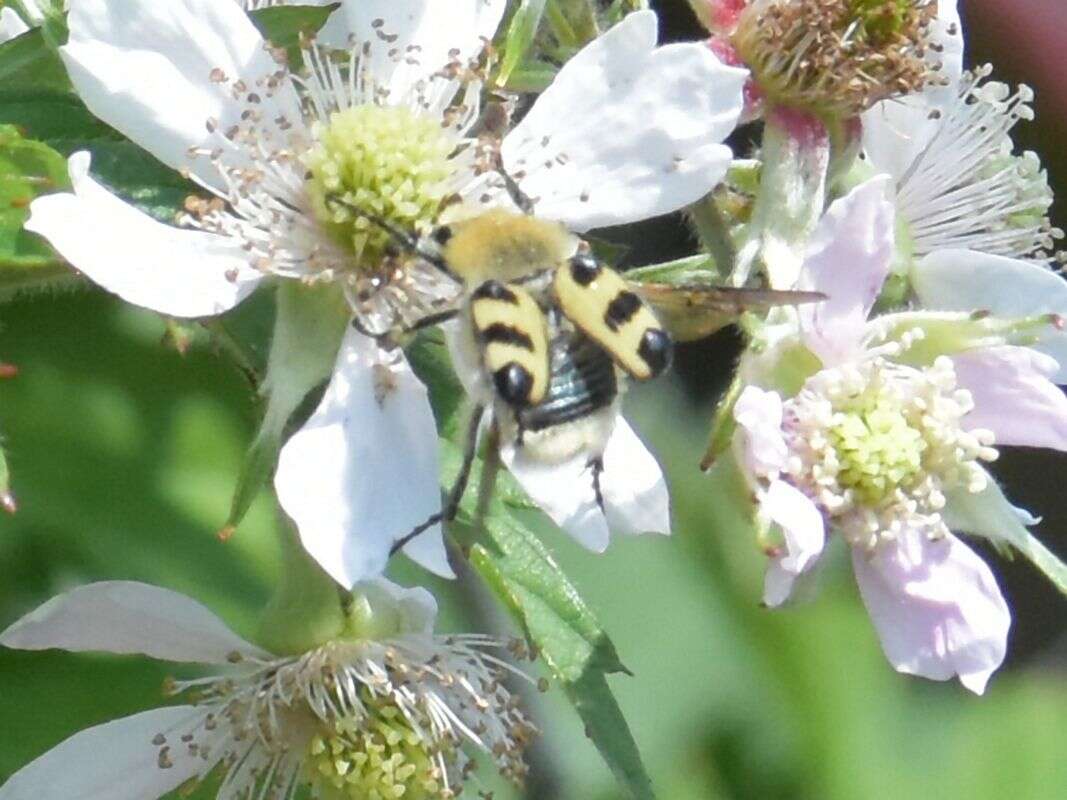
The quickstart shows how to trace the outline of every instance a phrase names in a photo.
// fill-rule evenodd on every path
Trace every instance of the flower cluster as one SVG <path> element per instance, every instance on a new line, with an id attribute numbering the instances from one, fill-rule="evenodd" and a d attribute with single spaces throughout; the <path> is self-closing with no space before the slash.
<path id="1" fill-rule="evenodd" d="M 253 296 L 272 295 L 273 330 L 263 371 L 245 362 L 265 405 L 221 538 L 235 533 L 259 488 L 269 484 L 278 507 L 285 570 L 253 644 L 187 596 L 136 582 L 91 583 L 53 598 L 0 633 L 4 647 L 137 654 L 203 668 L 198 677 L 167 681 L 173 704 L 84 731 L 29 764 L 0 787 L 0 799 L 115 796 L 146 800 L 216 779 L 220 798 L 456 798 L 482 761 L 521 785 L 535 726 L 521 704 L 532 679 L 512 661 L 539 654 L 588 722 L 606 690 L 588 688 L 622 665 L 588 608 L 524 521 L 535 508 L 590 551 L 603 552 L 615 534 L 671 533 L 670 495 L 659 462 L 621 413 L 627 383 L 653 380 L 669 366 L 672 343 L 740 320 L 746 348 L 717 416 L 706 465 L 734 476 L 745 518 L 768 563 L 762 600 L 770 608 L 790 602 L 838 540 L 849 551 L 858 588 L 889 660 L 898 671 L 961 683 L 980 694 L 1005 657 L 1011 614 L 992 571 L 962 536 L 1020 550 L 1067 593 L 1067 568 L 1027 530 L 1037 520 L 1009 504 L 989 469 L 1005 446 L 1067 449 L 1066 283 L 1058 272 L 1050 183 L 1037 155 L 1014 148 L 1013 126 L 1032 117 L 1033 92 L 992 81 L 989 66 L 964 71 L 962 23 L 953 0 L 691 0 L 709 40 L 660 45 L 657 14 L 618 3 L 522 4 L 501 0 L 343 0 L 339 3 L 187 0 L 28 1 L 0 9 L 0 47 L 34 47 L 65 70 L 61 87 L 108 135 L 142 151 L 185 197 L 171 206 L 148 204 L 109 174 L 89 144 L 65 158 L 66 177 L 21 176 L 32 190 L 21 225 L 84 278 L 129 303 L 219 335 L 217 319 Z M 482 633 L 435 634 L 437 603 L 425 589 L 397 587 L 383 576 L 396 552 L 442 578 L 454 578 L 465 558 L 523 625 L 523 642 Z M 623 274 L 609 267 L 593 231 L 685 210 L 700 237 L 700 255 Z M 641 773 L 618 765 L 633 750 L 613 708 L 611 735 L 591 723 L 588 732 L 623 778 Z M 725 143 L 741 122 L 763 123 L 760 148 L 738 155 Z M 8 507 L 7 466 L 0 450 L 0 497 Z M 457 478 L 442 497 L 442 465 Z M 471 410 L 465 437 L 457 407 Z"/>

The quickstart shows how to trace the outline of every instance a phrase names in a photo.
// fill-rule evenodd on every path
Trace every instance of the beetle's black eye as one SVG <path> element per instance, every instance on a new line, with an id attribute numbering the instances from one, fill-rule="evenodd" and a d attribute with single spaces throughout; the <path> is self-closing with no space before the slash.
<path id="1" fill-rule="evenodd" d="M 451 227 L 446 225 L 436 227 L 432 234 L 432 237 L 437 244 L 443 246 L 450 241 L 454 233 Z"/>
<path id="2" fill-rule="evenodd" d="M 576 283 L 585 287 L 598 277 L 601 271 L 601 267 L 598 261 L 591 255 L 587 253 L 578 253 L 570 259 L 570 266 L 571 274 Z"/>

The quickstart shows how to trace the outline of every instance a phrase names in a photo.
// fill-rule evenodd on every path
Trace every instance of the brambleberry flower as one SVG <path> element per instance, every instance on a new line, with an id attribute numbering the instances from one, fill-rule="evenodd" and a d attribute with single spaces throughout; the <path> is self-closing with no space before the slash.
<path id="1" fill-rule="evenodd" d="M 887 196 L 889 177 L 882 176 L 866 182 L 830 207 L 809 245 L 800 285 L 827 293 L 828 301 L 797 311 L 799 327 L 774 333 L 766 352 L 753 356 L 740 368 L 748 383 L 733 409 L 737 458 L 757 494 L 759 521 L 778 538 L 765 540 L 770 557 L 764 599 L 772 607 L 787 601 L 799 577 L 810 571 L 823 553 L 828 532 L 836 534 L 850 547 L 857 583 L 888 658 L 898 670 L 940 680 L 956 677 L 978 694 L 1004 658 L 1010 614 L 989 567 L 953 532 L 971 533 L 1019 547 L 1066 590 L 1063 567 L 1026 532 L 1018 511 L 1010 507 L 984 466 L 997 458 L 996 444 L 1067 449 L 1067 398 L 1048 379 L 1058 366 L 1051 358 L 1012 343 L 1014 332 L 1049 324 L 1048 319 L 1002 323 L 962 315 L 909 312 L 867 319 L 894 259 L 894 209 Z"/>
<path id="2" fill-rule="evenodd" d="M 203 665 L 207 677 L 167 682 L 165 690 L 186 704 L 158 708 L 79 732 L 13 775 L 0 789 L 1 800 L 126 797 L 132 800 L 152 800 L 178 788 L 190 789 L 212 774 L 221 780 L 217 797 L 288 800 L 309 786 L 312 796 L 340 800 L 373 798 L 451 798 L 458 795 L 480 757 L 493 764 L 507 777 L 520 783 L 525 773 L 523 749 L 535 732 L 505 683 L 525 676 L 505 660 L 507 644 L 482 635 L 433 635 L 436 605 L 430 593 L 377 580 L 358 587 L 357 602 L 372 602 L 374 614 L 389 621 L 371 636 L 347 635 L 303 653 L 271 654 L 237 636 L 209 610 L 184 595 L 145 584 L 125 582 L 96 583 L 59 595 L 0 634 L 0 645 L 25 650 L 59 649 L 145 655 L 160 660 Z"/>
<path id="3" fill-rule="evenodd" d="M 201 317 L 225 313 L 267 279 L 290 280 L 278 308 L 295 329 L 277 327 L 267 381 L 272 396 L 260 438 L 280 440 L 285 423 L 307 392 L 333 373 L 320 407 L 281 450 L 275 482 L 281 504 L 303 532 L 306 547 L 334 578 L 346 586 L 382 570 L 395 541 L 440 510 L 437 439 L 426 391 L 399 351 L 383 351 L 374 340 L 350 328 L 337 350 L 345 315 L 352 314 L 363 331 L 377 332 L 451 301 L 455 287 L 425 265 L 388 258 L 382 231 L 333 197 L 373 211 L 400 228 L 430 225 L 445 198 L 456 196 L 475 209 L 511 203 L 500 176 L 485 166 L 483 146 L 472 132 L 479 118 L 481 79 L 476 61 L 503 15 L 503 1 L 351 0 L 335 11 L 322 40 L 355 39 L 347 51 L 312 44 L 303 54 L 307 69 L 297 74 L 278 62 L 239 7 L 203 0 L 169 2 L 74 0 L 69 17 L 70 41 L 60 50 L 78 92 L 94 113 L 214 196 L 188 201 L 184 229 L 154 220 L 113 195 L 91 176 L 86 152 L 69 159 L 73 192 L 35 200 L 28 228 L 43 235 L 84 275 L 128 301 L 176 317 Z M 731 154 L 722 142 L 737 121 L 743 72 L 725 67 L 700 44 L 656 46 L 658 25 L 652 12 L 634 13 L 576 55 L 498 147 L 504 165 L 544 217 L 560 220 L 576 231 L 656 216 L 693 202 L 725 173 Z M 403 552 L 438 574 L 451 575 L 438 525 L 406 545 Z M 321 302 L 314 312 L 285 313 L 296 290 L 309 297 L 312 290 L 348 299 L 345 313 Z M 624 484 L 620 493 L 633 498 L 638 489 Z"/>
<path id="4" fill-rule="evenodd" d="M 1067 283 L 1051 267 L 1055 243 L 1064 233 L 1051 225 L 1048 216 L 1053 197 L 1038 155 L 1032 152 L 1016 153 L 1010 133 L 1019 120 L 1032 120 L 1032 91 L 1025 85 L 1013 89 L 989 79 L 992 67 L 984 66 L 970 72 L 949 68 L 943 73 L 947 83 L 897 101 L 881 103 L 863 116 L 863 155 L 871 167 L 894 178 L 899 225 L 898 258 L 893 271 L 922 307 L 940 310 L 985 309 L 1004 316 L 1023 316 L 1044 312 L 1067 314 Z M 1036 348 L 1067 364 L 1067 334 L 1051 331 Z M 1067 372 L 1061 368 L 1056 382 L 1067 383 Z"/>

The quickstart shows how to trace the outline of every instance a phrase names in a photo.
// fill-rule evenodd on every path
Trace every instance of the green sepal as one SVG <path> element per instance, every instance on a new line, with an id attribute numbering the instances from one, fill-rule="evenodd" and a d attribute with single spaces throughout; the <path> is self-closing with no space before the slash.
<path id="1" fill-rule="evenodd" d="M 338 638 L 344 633 L 348 624 L 348 617 L 345 606 L 346 597 L 340 586 L 333 581 L 304 549 L 292 524 L 279 512 L 278 529 L 281 552 L 281 572 L 274 593 L 261 614 L 257 643 L 275 655 L 299 655 Z"/>
<path id="2" fill-rule="evenodd" d="M 295 281 L 284 281 L 278 286 L 276 318 L 265 380 L 261 388 L 266 404 L 263 420 L 248 453 L 235 491 L 225 529 L 231 531 L 241 522 L 259 491 L 274 472 L 280 450 L 293 428 L 292 422 L 298 411 L 307 410 L 307 398 L 330 377 L 341 341 L 350 317 L 341 293 L 333 286 L 309 287 Z"/>
<path id="3" fill-rule="evenodd" d="M 1020 516 L 1020 511 L 1011 505 L 992 476 L 987 473 L 987 487 L 980 493 L 972 494 L 962 488 L 946 493 L 947 504 L 941 515 L 950 529 L 986 538 L 1001 550 L 1006 545 L 1022 554 L 1053 583 L 1060 592 L 1067 595 L 1067 566 L 1030 532 Z"/>
<path id="4" fill-rule="evenodd" d="M 1056 315 L 1044 314 L 1026 318 L 1000 318 L 981 311 L 972 313 L 915 311 L 890 314 L 879 317 L 873 325 L 874 342 L 907 342 L 907 348 L 894 360 L 915 366 L 931 365 L 939 356 L 950 355 L 970 350 L 1005 345 L 1030 346 L 1036 344 L 1063 324 Z M 921 332 L 921 338 L 914 338 L 914 332 Z"/>

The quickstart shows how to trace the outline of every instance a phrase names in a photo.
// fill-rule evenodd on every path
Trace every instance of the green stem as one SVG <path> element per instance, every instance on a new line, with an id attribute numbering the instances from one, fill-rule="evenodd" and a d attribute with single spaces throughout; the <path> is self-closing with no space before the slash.
<path id="1" fill-rule="evenodd" d="M 741 249 L 732 283 L 745 286 L 754 268 L 764 272 L 772 289 L 792 289 L 802 267 L 804 248 L 824 209 L 826 197 L 826 185 L 830 156 L 830 141 L 825 126 L 816 118 L 799 111 L 778 107 L 768 111 L 763 141 L 763 163 L 759 193 L 755 203 L 748 239 Z"/>
<path id="2" fill-rule="evenodd" d="M 279 511 L 278 534 L 282 557 L 282 572 L 274 594 L 262 613 L 258 640 L 261 645 L 276 655 L 290 655 L 308 651 L 340 636 L 346 629 L 348 594 L 306 553 L 292 524 Z"/>

